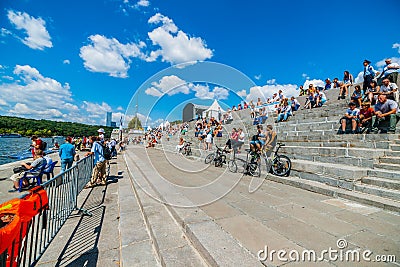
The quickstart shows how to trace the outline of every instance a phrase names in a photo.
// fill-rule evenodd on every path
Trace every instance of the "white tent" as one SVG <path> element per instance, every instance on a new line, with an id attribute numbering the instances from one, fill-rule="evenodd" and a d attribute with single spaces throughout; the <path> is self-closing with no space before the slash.
<path id="1" fill-rule="evenodd" d="M 218 113 L 220 109 L 221 115 L 225 112 L 218 103 L 217 99 L 216 101 L 215 99 L 214 101 L 210 107 L 205 111 L 203 113 L 203 117 L 211 118 L 212 117 L 216 118 L 218 121 Z"/>

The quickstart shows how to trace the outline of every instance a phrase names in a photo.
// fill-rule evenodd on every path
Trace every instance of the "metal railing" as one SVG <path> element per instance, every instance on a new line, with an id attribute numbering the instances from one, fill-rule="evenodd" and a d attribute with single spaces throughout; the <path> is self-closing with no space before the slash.
<path id="1" fill-rule="evenodd" d="M 42 184 L 43 189 L 47 192 L 49 210 L 43 209 L 27 223 L 22 223 L 20 232 L 9 248 L 4 251 L 0 251 L 0 267 L 25 266 L 34 266 L 38 261 L 68 218 L 74 210 L 78 210 L 84 214 L 90 215 L 90 213 L 84 210 L 78 208 L 78 196 L 85 186 L 90 180 L 93 167 L 93 155 L 82 159 L 69 169 Z M 25 195 L 20 198 L 22 199 L 28 195 Z"/>

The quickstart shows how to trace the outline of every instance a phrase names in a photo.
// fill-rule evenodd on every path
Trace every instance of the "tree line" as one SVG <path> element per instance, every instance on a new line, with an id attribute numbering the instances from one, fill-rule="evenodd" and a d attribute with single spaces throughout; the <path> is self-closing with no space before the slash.
<path id="1" fill-rule="evenodd" d="M 88 125 L 80 123 L 70 122 L 63 122 L 47 120 L 42 119 L 40 120 L 21 118 L 17 117 L 5 116 L 0 116 L 0 134 L 4 134 L 17 133 L 23 136 L 30 136 L 35 135 L 43 137 L 58 136 L 83 136 L 98 135 L 97 130 L 102 127 L 105 131 L 105 136 L 109 137 L 113 129 L 112 127 L 108 127 L 96 125 Z"/>

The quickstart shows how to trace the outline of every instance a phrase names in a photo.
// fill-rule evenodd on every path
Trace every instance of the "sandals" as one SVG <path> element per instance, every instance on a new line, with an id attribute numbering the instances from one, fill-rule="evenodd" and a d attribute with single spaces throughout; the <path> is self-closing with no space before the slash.
<path id="1" fill-rule="evenodd" d="M 13 189 L 8 190 L 9 193 L 13 193 L 19 191 L 19 188 L 17 188 L 14 186 L 13 185 Z"/>

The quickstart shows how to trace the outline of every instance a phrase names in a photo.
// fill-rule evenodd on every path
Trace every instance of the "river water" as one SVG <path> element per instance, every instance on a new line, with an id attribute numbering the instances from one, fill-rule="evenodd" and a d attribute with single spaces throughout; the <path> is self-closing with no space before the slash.
<path id="1" fill-rule="evenodd" d="M 19 138 L 0 138 L 0 165 L 20 160 L 21 159 L 10 158 L 10 156 L 20 155 L 25 154 L 29 154 L 31 141 L 29 137 L 23 137 Z M 40 138 L 47 143 L 47 149 L 52 148 L 54 141 L 58 141 L 60 144 L 64 143 L 62 138 Z"/>

